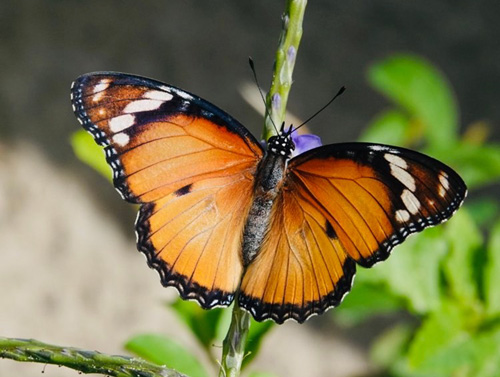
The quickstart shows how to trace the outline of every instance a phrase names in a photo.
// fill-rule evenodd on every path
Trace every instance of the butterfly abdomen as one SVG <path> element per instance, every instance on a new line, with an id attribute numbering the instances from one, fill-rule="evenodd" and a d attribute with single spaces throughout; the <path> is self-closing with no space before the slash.
<path id="1" fill-rule="evenodd" d="M 243 263 L 245 267 L 250 264 L 257 254 L 263 241 L 265 235 L 268 228 L 273 204 L 281 189 L 284 178 L 286 167 L 286 161 L 288 156 L 274 153 L 267 153 L 259 165 L 257 170 L 254 191 L 254 197 L 247 219 L 243 235 L 243 245 L 242 249 L 243 257 Z"/>

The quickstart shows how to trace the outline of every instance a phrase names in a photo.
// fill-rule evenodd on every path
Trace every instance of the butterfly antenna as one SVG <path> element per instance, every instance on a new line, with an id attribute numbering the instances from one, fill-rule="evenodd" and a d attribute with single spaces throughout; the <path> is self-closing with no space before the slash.
<path id="1" fill-rule="evenodd" d="M 319 114 L 324 110 L 338 97 L 342 94 L 343 94 L 346 88 L 343 86 L 342 86 L 335 96 L 327 103 L 322 107 L 306 120 L 301 124 L 295 128 L 289 133 L 297 131 L 298 129 L 306 124 Z"/>
<path id="2" fill-rule="evenodd" d="M 256 85 L 263 101 L 265 107 L 269 115 L 271 113 L 269 109 L 267 108 L 267 104 L 264 96 L 260 86 L 258 80 L 254 65 L 253 59 L 249 56 L 249 64 L 253 74 Z M 269 117 L 277 134 L 279 134 L 280 133 L 273 120 L 272 117 Z"/>

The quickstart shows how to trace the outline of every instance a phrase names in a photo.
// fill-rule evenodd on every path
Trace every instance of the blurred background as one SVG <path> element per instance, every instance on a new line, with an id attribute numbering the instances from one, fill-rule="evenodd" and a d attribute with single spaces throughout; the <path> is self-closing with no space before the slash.
<path id="1" fill-rule="evenodd" d="M 163 304 L 176 298 L 175 290 L 162 288 L 156 273 L 148 269 L 143 257 L 135 250 L 133 226 L 135 211 L 116 194 L 112 186 L 101 175 L 75 157 L 69 138 L 80 127 L 72 112 L 69 97 L 69 85 L 80 74 L 101 70 L 121 71 L 150 77 L 188 90 L 226 110 L 259 136 L 263 117 L 250 107 L 239 94 L 241 86 L 253 80 L 246 60 L 252 55 L 264 90 L 269 84 L 285 1 L 201 2 L 130 1 L 21 0 L 0 2 L 0 336 L 35 338 L 54 344 L 69 345 L 111 353 L 124 353 L 123 344 L 134 333 L 154 332 L 171 335 L 202 358 L 206 357 L 175 314 Z M 479 140 L 500 141 L 500 91 L 499 4 L 494 1 L 437 0 L 420 2 L 313 0 L 307 6 L 302 43 L 298 55 L 288 109 L 297 117 L 308 118 L 345 84 L 347 92 L 309 125 L 327 143 L 355 141 L 380 112 L 393 105 L 367 79 L 368 68 L 396 54 L 407 53 L 416 55 L 433 65 L 450 87 L 458 108 L 457 133 L 465 132 L 469 126 Z M 289 323 L 272 329 L 253 366 L 280 376 L 365 376 L 379 373 L 370 356 L 370 344 L 394 319 L 384 314 L 357 326 L 342 326 L 331 314 L 313 318 L 304 325 Z M 27 375 L 40 372 L 44 367 L 0 360 L 0 375 Z M 500 199 L 498 181 L 478 186 L 470 197 Z M 45 372 L 51 376 L 74 376 L 76 372 L 47 365 Z M 480 228 L 481 234 L 488 238 L 489 230 Z"/>

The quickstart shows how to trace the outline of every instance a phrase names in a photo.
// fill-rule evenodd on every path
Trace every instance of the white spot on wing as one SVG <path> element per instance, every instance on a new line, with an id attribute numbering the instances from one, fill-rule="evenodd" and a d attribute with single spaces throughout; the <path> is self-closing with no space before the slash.
<path id="1" fill-rule="evenodd" d="M 104 93 L 105 92 L 98 92 L 98 93 L 94 95 L 92 100 L 94 101 L 92 102 L 97 102 L 103 97 Z"/>
<path id="2" fill-rule="evenodd" d="M 377 151 L 377 152 L 381 151 L 385 151 L 389 148 L 386 146 L 380 145 L 376 145 L 376 144 L 374 145 L 370 145 L 369 148 L 370 149 L 373 151 Z"/>
<path id="3" fill-rule="evenodd" d="M 404 169 L 406 169 L 407 168 L 407 164 L 405 160 L 402 158 L 396 155 L 388 153 L 385 153 L 384 156 L 385 159 L 392 164 L 394 164 Z"/>
<path id="4" fill-rule="evenodd" d="M 441 186 L 439 186 L 439 194 L 443 199 L 446 195 L 446 190 Z"/>
<path id="5" fill-rule="evenodd" d="M 123 111 L 126 113 L 132 113 L 145 111 L 149 111 L 157 109 L 161 106 L 163 102 L 162 101 L 147 99 L 141 99 L 143 100 L 138 100 L 131 102 L 125 107 Z"/>
<path id="6" fill-rule="evenodd" d="M 181 90 L 175 89 L 173 88 L 163 87 L 163 89 L 174 92 L 175 94 L 184 99 L 188 100 L 192 100 L 193 98 L 192 96 L 185 92 Z"/>
<path id="7" fill-rule="evenodd" d="M 414 192 L 416 191 L 416 184 L 415 180 L 411 174 L 406 171 L 406 170 L 399 166 L 398 165 L 390 164 L 391 172 L 392 175 L 404 185 L 409 189 Z M 402 160 L 405 164 L 404 160 Z"/>
<path id="8" fill-rule="evenodd" d="M 109 87 L 111 80 L 109 79 L 102 79 L 94 88 L 93 92 L 94 94 L 93 98 L 93 102 L 96 102 L 100 100 L 104 94 L 104 91 Z"/>
<path id="9" fill-rule="evenodd" d="M 173 95 L 169 93 L 161 91 L 155 90 L 151 90 L 144 93 L 143 98 L 155 100 L 164 101 L 170 101 L 173 97 Z"/>
<path id="10" fill-rule="evenodd" d="M 122 115 L 112 118 L 109 122 L 109 127 L 112 132 L 116 133 L 121 131 L 130 127 L 134 124 L 135 120 L 135 116 L 130 114 L 124 114 L 126 115 Z"/>
<path id="11" fill-rule="evenodd" d="M 401 195 L 401 200 L 402 198 L 403 203 L 409 212 L 414 215 L 418 213 L 421 205 L 419 201 L 412 192 L 406 189 L 405 189 Z"/>
<path id="12" fill-rule="evenodd" d="M 128 135 L 124 133 L 118 133 L 113 136 L 113 142 L 117 144 L 122 147 L 128 144 L 128 143 L 130 139 Z"/>
<path id="13" fill-rule="evenodd" d="M 102 91 L 108 88 L 110 84 L 111 79 L 102 79 L 94 88 L 93 93 L 97 93 Z"/>
<path id="14" fill-rule="evenodd" d="M 404 210 L 397 210 L 395 214 L 397 221 L 401 223 L 406 222 L 410 219 L 410 215 L 408 211 Z"/>
<path id="15" fill-rule="evenodd" d="M 439 194 L 442 198 L 443 197 L 446 195 L 446 192 L 449 188 L 449 182 L 447 178 L 447 174 L 445 172 L 441 172 L 439 176 L 439 180 L 440 184 L 439 189 Z"/>

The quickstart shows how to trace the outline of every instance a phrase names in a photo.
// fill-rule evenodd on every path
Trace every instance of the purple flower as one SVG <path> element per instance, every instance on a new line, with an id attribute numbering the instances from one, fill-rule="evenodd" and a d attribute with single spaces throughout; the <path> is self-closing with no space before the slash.
<path id="1" fill-rule="evenodd" d="M 272 105 L 273 109 L 279 110 L 281 107 L 281 97 L 279 93 L 275 93 L 272 97 Z"/>
<path id="2" fill-rule="evenodd" d="M 316 135 L 312 134 L 306 134 L 300 135 L 295 132 L 293 132 L 291 136 L 294 143 L 296 147 L 292 154 L 292 158 L 307 151 L 321 146 L 322 144 L 320 137 Z"/>
<path id="3" fill-rule="evenodd" d="M 290 46 L 290 47 L 287 52 L 287 57 L 289 65 L 290 63 L 293 64 L 295 60 L 296 56 L 296 50 L 294 46 Z"/>

